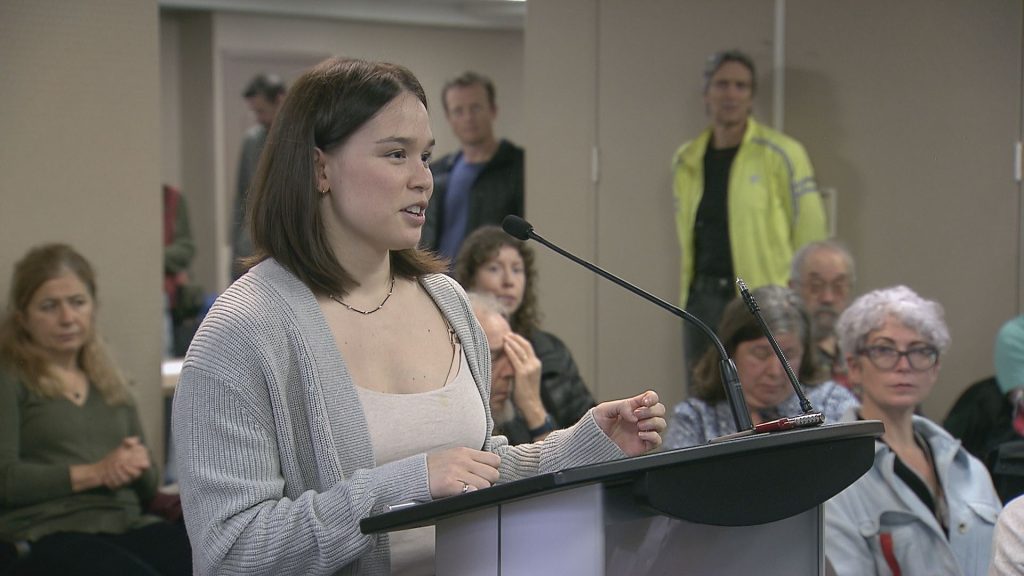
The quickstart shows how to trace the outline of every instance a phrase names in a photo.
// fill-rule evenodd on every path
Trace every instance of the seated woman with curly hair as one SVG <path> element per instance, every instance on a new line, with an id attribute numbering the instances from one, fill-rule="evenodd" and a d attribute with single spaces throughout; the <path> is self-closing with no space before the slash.
<path id="1" fill-rule="evenodd" d="M 493 384 L 491 400 L 493 404 L 505 403 L 509 410 L 501 410 L 510 416 L 496 426 L 496 433 L 508 437 L 510 443 L 517 444 L 541 439 L 553 429 L 567 427 L 578 421 L 595 403 L 580 375 L 576 364 L 567 346 L 556 336 L 540 329 L 536 288 L 537 276 L 532 249 L 523 242 L 512 237 L 496 226 L 486 226 L 477 229 L 465 239 L 455 264 L 456 279 L 466 290 L 491 294 L 501 302 L 513 333 L 506 337 L 505 353 L 511 358 L 523 356 L 522 370 L 518 370 L 503 383 L 499 380 Z M 539 398 L 536 386 L 529 385 L 532 376 L 523 372 L 539 365 L 540 373 Z"/>

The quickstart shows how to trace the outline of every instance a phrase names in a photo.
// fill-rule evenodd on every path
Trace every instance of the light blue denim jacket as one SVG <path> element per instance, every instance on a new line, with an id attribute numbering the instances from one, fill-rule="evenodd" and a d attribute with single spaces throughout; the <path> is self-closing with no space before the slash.
<path id="1" fill-rule="evenodd" d="M 874 463 L 867 473 L 825 504 L 825 551 L 838 576 L 892 575 L 881 544 L 883 538 L 891 538 L 893 556 L 903 575 L 985 576 L 991 560 L 993 531 L 1001 504 L 986 468 L 962 448 L 960 442 L 929 420 L 915 415 L 912 426 L 930 445 L 949 510 L 949 535 L 948 539 L 932 512 L 905 483 L 896 476 L 894 469 L 895 454 L 882 441 L 876 441 Z M 852 409 L 844 415 L 843 421 L 856 421 L 856 413 Z"/>

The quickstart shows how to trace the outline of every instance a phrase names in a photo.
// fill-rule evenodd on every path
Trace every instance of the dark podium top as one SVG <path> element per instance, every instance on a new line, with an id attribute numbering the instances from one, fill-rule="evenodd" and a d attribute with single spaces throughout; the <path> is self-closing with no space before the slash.
<path id="1" fill-rule="evenodd" d="M 609 488 L 630 490 L 637 505 L 656 513 L 695 523 L 725 526 L 742 526 L 764 524 L 793 516 L 821 504 L 844 489 L 870 469 L 874 458 L 874 440 L 884 432 L 880 421 L 859 421 L 743 437 L 718 443 L 656 453 L 554 472 L 397 510 L 363 519 L 360 524 L 363 533 L 402 530 L 434 524 L 443 519 L 543 494 L 599 482 Z"/>

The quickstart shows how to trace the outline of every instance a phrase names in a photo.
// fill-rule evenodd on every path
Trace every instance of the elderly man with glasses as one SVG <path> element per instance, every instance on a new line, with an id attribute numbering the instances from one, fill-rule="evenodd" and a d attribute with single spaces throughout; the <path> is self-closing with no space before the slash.
<path id="1" fill-rule="evenodd" d="M 845 420 L 866 419 L 881 420 L 886 430 L 876 443 L 872 469 L 825 505 L 825 552 L 837 575 L 928 574 L 983 576 L 989 571 L 994 525 L 1001 505 L 986 468 L 941 427 L 913 412 L 929 396 L 939 376 L 940 358 L 951 342 L 940 304 L 924 299 L 905 286 L 873 291 L 857 299 L 840 317 L 836 328 L 841 348 L 847 356 L 850 382 L 861 389 L 861 408 L 847 412 Z"/>
<path id="2" fill-rule="evenodd" d="M 831 379 L 850 388 L 845 359 L 838 345 L 838 339 L 835 333 L 835 323 L 849 303 L 855 278 L 855 268 L 852 256 L 846 248 L 834 240 L 811 242 L 801 248 L 794 256 L 791 266 L 789 286 L 798 293 L 813 321 L 817 365 L 821 373 L 829 375 Z"/>

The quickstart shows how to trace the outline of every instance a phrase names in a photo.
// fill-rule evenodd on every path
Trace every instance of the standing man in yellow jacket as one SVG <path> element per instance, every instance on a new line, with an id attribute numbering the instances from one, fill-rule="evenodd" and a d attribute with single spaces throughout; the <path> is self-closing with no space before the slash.
<path id="1" fill-rule="evenodd" d="M 742 277 L 751 289 L 770 284 L 786 286 L 792 255 L 804 244 L 827 237 L 825 213 L 808 156 L 800 143 L 755 121 L 750 115 L 757 82 L 753 60 L 740 51 L 723 51 L 710 56 L 704 74 L 704 100 L 712 125 L 695 139 L 680 146 L 673 159 L 673 184 L 676 207 L 676 225 L 681 248 L 681 305 L 716 330 L 725 304 L 736 295 L 735 277 Z M 687 367 L 692 368 L 708 345 L 706 337 L 699 331 L 686 324 L 684 335 Z"/>

